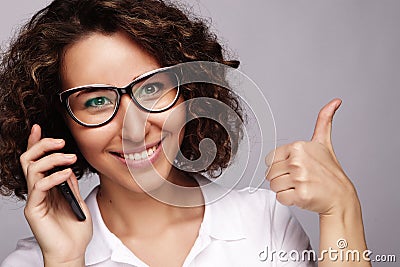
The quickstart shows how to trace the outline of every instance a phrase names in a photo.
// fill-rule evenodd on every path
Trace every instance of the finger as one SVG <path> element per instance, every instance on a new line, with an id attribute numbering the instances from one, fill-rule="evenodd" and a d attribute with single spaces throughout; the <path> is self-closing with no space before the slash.
<path id="1" fill-rule="evenodd" d="M 294 203 L 295 195 L 295 189 L 289 189 L 287 190 L 278 192 L 276 195 L 276 199 L 282 204 L 286 206 L 293 206 L 295 202 Z"/>
<path id="2" fill-rule="evenodd" d="M 333 148 L 332 146 L 331 139 L 332 123 L 333 117 L 336 111 L 340 106 L 342 102 L 340 99 L 333 99 L 320 110 L 316 123 L 313 135 L 311 141 L 315 141 L 320 143 L 324 145 L 333 152 Z"/>
<path id="3" fill-rule="evenodd" d="M 290 175 L 288 174 L 286 174 L 274 179 L 270 182 L 270 186 L 271 190 L 277 193 L 291 189 L 294 189 L 295 187 Z"/>
<path id="4" fill-rule="evenodd" d="M 63 139 L 45 138 L 44 138 L 30 147 L 30 149 L 26 151 L 26 158 L 32 161 L 35 161 L 42 157 L 47 153 L 52 151 L 59 150 L 64 147 L 65 143 Z"/>
<path id="5" fill-rule="evenodd" d="M 43 174 L 55 168 L 55 167 L 59 167 L 71 165 L 77 160 L 77 158 L 75 154 L 54 153 L 43 157 L 36 161 L 30 164 L 28 168 L 28 174 L 33 173 L 41 173 Z"/>
<path id="6" fill-rule="evenodd" d="M 39 141 L 33 144 L 33 142 L 35 142 L 35 137 L 32 137 L 30 141 L 29 148 L 28 150 L 21 155 L 20 160 L 21 165 L 24 172 L 25 176 L 27 176 L 27 170 L 29 165 L 33 162 L 37 161 L 47 153 L 52 151 L 61 149 L 65 144 L 64 140 L 60 139 L 46 138 L 42 139 Z"/>
<path id="7" fill-rule="evenodd" d="M 77 179 L 73 172 L 72 173 L 70 177 L 67 181 L 71 189 L 73 194 L 78 202 L 80 207 L 82 208 L 82 210 L 86 216 L 87 218 L 89 213 L 90 213 L 80 193 L 78 180 Z"/>
<path id="8" fill-rule="evenodd" d="M 75 175 L 72 173 L 67 181 L 68 185 L 76 199 L 79 200 L 80 196 L 79 191 L 77 180 Z"/>
<path id="9" fill-rule="evenodd" d="M 73 173 L 70 177 L 68 182 L 70 187 L 72 191 L 76 197 L 78 199 L 80 196 L 79 191 L 80 193 L 78 181 L 75 175 Z"/>
<path id="10" fill-rule="evenodd" d="M 267 166 L 271 166 L 276 163 L 282 161 L 289 159 L 290 153 L 289 145 L 283 145 L 269 152 L 265 159 L 265 162 Z"/>
<path id="11" fill-rule="evenodd" d="M 277 162 L 270 166 L 269 170 L 266 176 L 266 178 L 269 182 L 270 181 L 274 179 L 283 175 L 288 174 L 290 173 L 288 163 L 285 159 L 284 161 Z"/>
<path id="12" fill-rule="evenodd" d="M 30 210 L 34 209 L 42 204 L 45 200 L 48 195 L 48 191 L 52 188 L 61 183 L 65 181 L 70 177 L 72 171 L 69 167 L 68 169 L 55 173 L 40 180 L 35 183 L 31 191 L 28 195 L 28 199 L 26 207 L 26 210 Z"/>
<path id="13" fill-rule="evenodd" d="M 76 155 L 72 154 L 54 153 L 44 157 L 28 165 L 26 177 L 27 182 L 28 186 L 28 194 L 30 192 L 34 184 L 35 184 L 45 176 L 47 172 L 58 166 L 63 166 L 72 164 L 77 160 Z"/>
<path id="14" fill-rule="evenodd" d="M 35 124 L 32 127 L 31 132 L 28 139 L 27 150 L 28 150 L 36 143 L 40 141 L 41 137 L 41 127 L 39 125 Z"/>
<path id="15" fill-rule="evenodd" d="M 82 204 L 84 201 L 80 193 L 78 180 L 77 179 L 73 172 L 68 181 L 71 189 L 73 193 L 77 200 L 78 200 L 79 204 Z M 81 206 L 82 208 L 82 205 Z"/>

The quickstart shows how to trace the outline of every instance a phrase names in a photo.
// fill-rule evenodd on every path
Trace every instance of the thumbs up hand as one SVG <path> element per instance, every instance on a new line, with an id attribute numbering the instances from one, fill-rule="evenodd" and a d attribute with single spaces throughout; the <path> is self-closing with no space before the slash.
<path id="1" fill-rule="evenodd" d="M 288 206 L 293 205 L 312 211 L 317 212 L 321 215 L 329 215 L 342 212 L 350 203 L 358 203 L 357 195 L 353 185 L 344 172 L 338 161 L 334 152 L 331 140 L 332 119 L 336 111 L 341 104 L 341 99 L 334 99 L 322 108 L 319 114 L 311 141 L 306 142 L 302 141 L 296 142 L 282 146 L 269 153 L 266 159 L 266 163 L 270 168 L 265 178 L 270 182 L 270 187 L 276 194 L 277 200 L 283 204 Z"/>

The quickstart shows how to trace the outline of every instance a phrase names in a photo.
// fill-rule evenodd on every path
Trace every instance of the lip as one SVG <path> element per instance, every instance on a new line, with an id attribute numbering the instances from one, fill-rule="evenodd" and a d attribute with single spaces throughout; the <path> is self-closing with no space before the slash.
<path id="1" fill-rule="evenodd" d="M 146 167 L 152 165 L 159 157 L 161 153 L 162 148 L 162 144 L 165 138 L 164 138 L 160 140 L 160 141 L 152 143 L 148 145 L 133 149 L 130 149 L 128 153 L 128 151 L 120 152 L 111 152 L 111 155 L 125 165 L 126 165 L 130 168 L 137 169 Z M 121 155 L 126 154 L 131 154 L 141 152 L 150 148 L 155 147 L 153 146 L 157 146 L 157 148 L 151 156 L 150 156 L 146 159 L 136 160 L 132 160 L 121 157 L 117 154 L 117 153 Z"/>

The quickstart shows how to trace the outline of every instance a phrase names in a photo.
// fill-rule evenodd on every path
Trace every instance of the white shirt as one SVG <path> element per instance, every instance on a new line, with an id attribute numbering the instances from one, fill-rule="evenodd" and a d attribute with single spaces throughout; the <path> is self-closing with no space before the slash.
<path id="1" fill-rule="evenodd" d="M 278 252 L 283 251 L 287 253 L 297 251 L 301 255 L 301 251 L 310 249 L 309 240 L 301 226 L 288 208 L 276 201 L 275 195 L 272 191 L 265 189 L 259 189 L 252 193 L 247 188 L 239 190 L 233 190 L 217 201 L 206 205 L 203 220 L 200 227 L 198 236 L 184 262 L 183 267 L 241 266 L 315 266 L 315 263 L 301 261 L 291 262 L 292 257 L 278 257 Z M 91 213 L 93 224 L 93 236 L 87 248 L 85 262 L 87 266 L 97 266 L 112 267 L 130 266 L 143 267 L 148 266 L 131 252 L 106 226 L 101 216 L 96 199 L 97 188 L 95 188 L 85 200 Z M 15 251 L 6 258 L 0 266 L 2 267 L 43 266 L 43 261 L 41 251 L 35 239 L 31 238 L 19 240 Z M 211 182 L 212 186 L 202 187 L 202 192 L 206 201 L 215 194 L 221 194 L 228 191 L 221 186 Z"/>

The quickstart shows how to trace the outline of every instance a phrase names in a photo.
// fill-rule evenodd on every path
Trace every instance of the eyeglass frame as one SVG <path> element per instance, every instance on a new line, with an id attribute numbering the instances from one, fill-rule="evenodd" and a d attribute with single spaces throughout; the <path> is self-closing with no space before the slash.
<path id="1" fill-rule="evenodd" d="M 132 90 L 135 84 L 139 83 L 145 79 L 150 77 L 159 73 L 165 72 L 172 69 L 177 68 L 177 66 L 168 66 L 149 71 L 139 76 L 132 81 L 127 85 L 122 87 L 118 87 L 110 85 L 104 84 L 90 84 L 71 88 L 58 93 L 59 99 L 68 113 L 74 121 L 83 126 L 92 128 L 99 127 L 103 126 L 111 121 L 116 115 L 119 108 L 120 104 L 121 97 L 125 94 L 129 94 L 131 98 L 137 107 L 146 112 L 153 113 L 160 113 L 165 111 L 169 109 L 175 105 L 179 98 L 181 93 L 181 80 L 177 74 L 173 72 L 177 80 L 177 92 L 174 100 L 166 107 L 162 109 L 158 110 L 152 110 L 142 106 L 134 96 Z M 105 121 L 99 124 L 88 124 L 81 121 L 74 115 L 69 104 L 68 97 L 77 92 L 82 91 L 89 88 L 103 88 L 107 90 L 111 90 L 117 93 L 117 99 L 115 107 L 112 116 Z"/>

